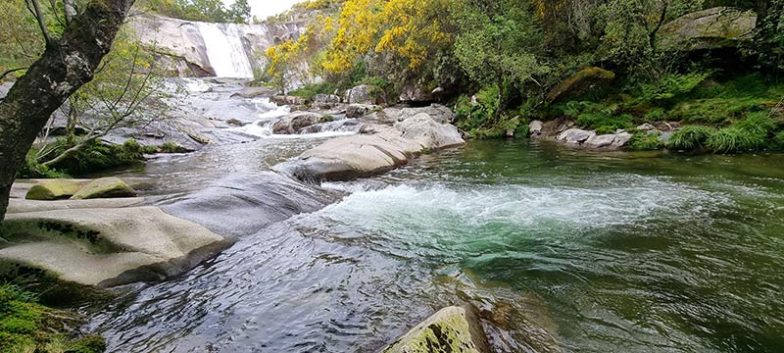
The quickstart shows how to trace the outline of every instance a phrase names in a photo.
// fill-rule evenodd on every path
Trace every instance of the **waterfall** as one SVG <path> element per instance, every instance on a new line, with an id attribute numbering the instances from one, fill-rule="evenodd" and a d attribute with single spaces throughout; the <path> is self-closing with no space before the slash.
<path id="1" fill-rule="evenodd" d="M 198 27 L 205 44 L 208 58 L 210 63 L 218 77 L 241 78 L 253 78 L 253 70 L 247 53 L 242 42 L 242 30 L 237 26 L 230 26 L 212 23 L 198 23 Z"/>

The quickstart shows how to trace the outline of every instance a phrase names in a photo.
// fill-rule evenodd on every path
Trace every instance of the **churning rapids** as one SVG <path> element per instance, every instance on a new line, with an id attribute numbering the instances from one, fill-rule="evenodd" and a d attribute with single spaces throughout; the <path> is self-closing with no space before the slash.
<path id="1" fill-rule="evenodd" d="M 250 120 L 263 122 L 235 129 L 256 135 L 255 140 L 212 145 L 199 152 L 152 159 L 143 170 L 127 170 L 121 175 L 150 177 L 149 195 L 191 192 L 218 200 L 213 210 L 172 210 L 180 215 L 210 224 L 212 228 L 238 237 L 237 244 L 216 258 L 175 279 L 138 288 L 107 306 L 84 308 L 95 316 L 87 328 L 105 335 L 111 352 L 374 352 L 441 307 L 469 302 L 481 310 L 483 323 L 496 352 L 781 352 L 784 340 L 784 155 L 767 155 L 690 157 L 658 154 L 593 153 L 522 141 L 473 141 L 463 147 L 421 157 L 405 167 L 380 177 L 344 183 L 291 187 L 269 168 L 323 141 L 330 133 L 283 138 L 265 132 L 263 121 L 279 113 L 262 99 L 236 101 L 256 107 Z M 267 222 L 271 213 L 302 212 L 280 222 Z M 289 202 L 278 205 L 284 193 Z M 222 198 L 229 191 L 237 197 Z"/>

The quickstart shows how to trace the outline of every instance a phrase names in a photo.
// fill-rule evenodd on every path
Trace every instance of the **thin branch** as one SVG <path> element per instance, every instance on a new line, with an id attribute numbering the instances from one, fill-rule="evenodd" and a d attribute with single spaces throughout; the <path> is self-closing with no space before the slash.
<path id="1" fill-rule="evenodd" d="M 27 69 L 27 67 L 19 67 L 21 68 L 16 68 L 7 70 L 1 74 L 0 75 L 0 81 L 2 81 L 8 75 L 14 72 L 22 71 Z"/>
<path id="2" fill-rule="evenodd" d="M 40 3 L 39 5 L 38 0 L 25 0 L 27 5 L 27 9 L 33 14 L 45 40 L 47 46 L 51 45 L 53 42 L 47 28 L 44 14 L 41 10 Z"/>

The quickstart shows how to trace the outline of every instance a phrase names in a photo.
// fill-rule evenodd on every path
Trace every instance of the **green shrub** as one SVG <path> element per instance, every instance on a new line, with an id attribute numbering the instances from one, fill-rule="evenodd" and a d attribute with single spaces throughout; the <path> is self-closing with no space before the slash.
<path id="1" fill-rule="evenodd" d="M 675 132 L 671 137 L 667 144 L 667 148 L 671 150 L 686 151 L 692 151 L 699 150 L 704 148 L 708 140 L 716 131 L 716 129 L 709 127 L 697 125 L 690 126 L 687 126 Z"/>
<path id="2" fill-rule="evenodd" d="M 187 149 L 173 142 L 165 142 L 165 143 L 160 146 L 159 145 L 158 151 L 161 153 L 173 154 L 174 153 L 187 153 L 188 151 Z"/>
<path id="3" fill-rule="evenodd" d="M 747 131 L 763 138 L 766 138 L 771 135 L 778 125 L 768 112 L 757 112 L 748 114 L 746 118 L 734 124 L 734 126 Z"/>
<path id="4" fill-rule="evenodd" d="M 655 82 L 641 84 L 639 88 L 639 94 L 636 100 L 639 103 L 652 103 L 668 101 L 672 100 L 677 97 L 685 95 L 691 92 L 710 76 L 710 73 L 701 73 L 677 74 L 669 74 L 665 75 Z"/>
<path id="5" fill-rule="evenodd" d="M 634 117 L 628 114 L 614 115 L 608 115 L 602 112 L 595 113 L 591 112 L 587 112 L 579 115 L 577 119 L 578 124 L 582 127 L 594 130 L 599 134 L 610 134 L 614 133 L 619 129 L 629 129 L 633 127 Z"/>
<path id="6" fill-rule="evenodd" d="M 61 161 L 53 165 L 54 169 L 61 170 L 69 175 L 78 176 L 109 169 L 131 165 L 140 162 L 144 160 L 143 149 L 135 140 L 129 140 L 123 145 L 114 145 L 105 143 L 97 140 L 93 140 L 77 151 L 71 154 Z M 50 154 L 53 156 L 59 155 L 69 148 L 68 144 L 62 143 L 58 145 L 55 153 Z"/>
<path id="7" fill-rule="evenodd" d="M 776 134 L 773 139 L 773 145 L 775 149 L 780 150 L 784 150 L 784 131 L 781 131 Z"/>
<path id="8" fill-rule="evenodd" d="M 720 129 L 709 137 L 706 143 L 707 147 L 714 152 L 719 153 L 736 153 L 754 151 L 764 148 L 766 140 L 763 136 L 752 131 L 747 130 L 734 126 Z"/>
<path id="9" fill-rule="evenodd" d="M 645 114 L 644 119 L 645 121 L 649 122 L 664 121 L 667 115 L 666 111 L 662 108 L 653 108 Z"/>
<path id="10" fill-rule="evenodd" d="M 312 101 L 316 95 L 321 94 L 332 94 L 336 91 L 337 87 L 331 83 L 325 82 L 324 83 L 314 84 L 307 85 L 305 86 L 289 92 L 289 95 L 301 97 L 307 100 Z"/>
<path id="11" fill-rule="evenodd" d="M 725 123 L 732 120 L 736 120 L 751 112 L 759 112 L 768 110 L 767 106 L 770 102 L 769 99 L 756 97 L 739 97 L 737 98 L 712 98 L 693 100 L 684 102 L 677 105 L 671 112 L 673 118 L 680 119 L 690 123 L 701 123 L 716 124 Z"/>
<path id="12" fill-rule="evenodd" d="M 658 135 L 653 134 L 649 134 L 641 131 L 634 134 L 629 142 L 628 147 L 629 150 L 638 151 L 648 151 L 659 150 L 663 148 L 664 146 Z"/>
<path id="13" fill-rule="evenodd" d="M 475 104 L 468 96 L 459 96 L 455 109 L 457 117 L 456 123 L 458 127 L 473 137 L 481 138 L 498 137 L 491 135 L 496 135 L 502 129 L 494 124 L 494 118 L 500 106 L 499 95 L 499 90 L 497 86 L 488 86 L 479 91 L 476 95 L 476 100 Z"/>
<path id="14" fill-rule="evenodd" d="M 65 173 L 57 170 L 51 169 L 48 167 L 39 163 L 36 159 L 37 152 L 39 151 L 33 147 L 28 153 L 25 159 L 25 162 L 17 172 L 17 178 L 48 178 L 52 179 L 59 178 L 65 178 L 69 176 Z"/>

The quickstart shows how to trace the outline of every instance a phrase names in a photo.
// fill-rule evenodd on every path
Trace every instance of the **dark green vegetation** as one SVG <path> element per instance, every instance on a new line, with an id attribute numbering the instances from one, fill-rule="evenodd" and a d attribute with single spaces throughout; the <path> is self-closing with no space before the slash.
<path id="1" fill-rule="evenodd" d="M 159 146 L 142 146 L 136 140 L 130 139 L 121 145 L 109 144 L 96 140 L 91 141 L 80 149 L 68 153 L 66 157 L 60 158 L 53 164 L 52 156 L 59 157 L 72 146 L 65 139 L 61 139 L 42 148 L 35 147 L 29 152 L 25 163 L 18 173 L 18 178 L 59 178 L 68 176 L 75 177 L 86 176 L 90 174 L 133 165 L 146 161 L 144 154 L 169 153 L 185 153 L 190 151 L 170 141 Z"/>
<path id="2" fill-rule="evenodd" d="M 245 23 L 251 21 L 251 8 L 247 0 L 237 0 L 231 6 L 226 7 L 222 0 L 144 0 L 139 1 L 140 5 L 160 14 L 171 17 L 188 20 L 211 22 L 222 22 Z"/>
<path id="3" fill-rule="evenodd" d="M 334 11 L 318 17 L 299 40 L 287 41 L 266 54 L 277 64 L 267 70 L 279 75 L 302 63 L 308 63 L 312 73 L 326 78 L 328 83 L 294 93 L 309 96 L 320 87 L 337 87 L 343 89 L 372 79 L 389 83 L 380 90 L 389 98 L 411 91 L 430 92 L 438 87 L 441 93 L 433 97 L 418 97 L 423 101 L 438 100 L 456 105 L 459 127 L 476 138 L 502 137 L 536 119 L 543 120 L 566 117 L 577 122 L 579 126 L 603 134 L 622 129 L 632 132 L 643 123 L 670 122 L 716 129 L 704 142 L 675 141 L 671 144 L 681 150 L 727 153 L 781 149 L 776 136 L 780 136 L 782 109 L 775 108 L 784 97 L 784 1 L 684 0 L 493 1 L 391 0 L 348 0 L 340 1 L 310 1 L 304 7 Z M 631 149 L 659 149 L 665 145 L 637 132 Z M 766 114 L 773 123 L 756 130 L 742 126 L 744 121 L 759 122 L 758 114 Z M 688 130 L 677 137 L 689 136 Z"/>
<path id="4" fill-rule="evenodd" d="M 96 336 L 89 336 L 80 338 L 73 335 L 68 328 L 80 324 L 81 320 L 77 315 L 41 305 L 35 295 L 25 291 L 14 285 L 2 284 L 0 288 L 0 353 L 34 352 L 39 353 L 96 353 L 105 351 L 105 344 L 103 338 Z"/>

